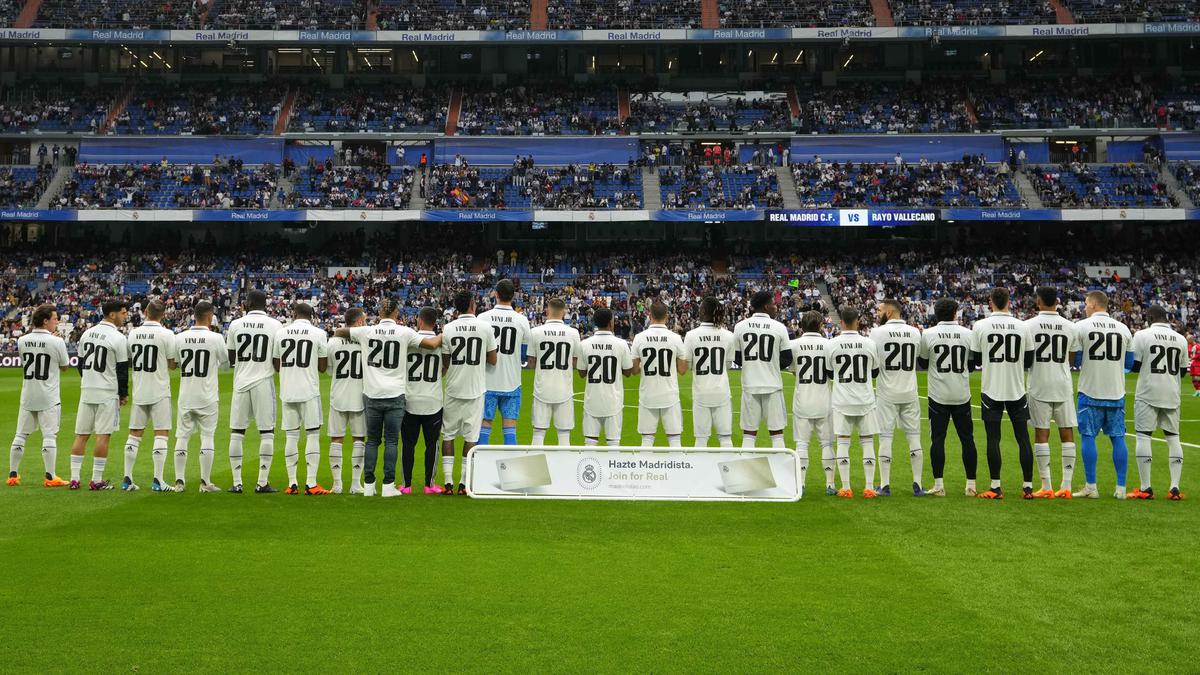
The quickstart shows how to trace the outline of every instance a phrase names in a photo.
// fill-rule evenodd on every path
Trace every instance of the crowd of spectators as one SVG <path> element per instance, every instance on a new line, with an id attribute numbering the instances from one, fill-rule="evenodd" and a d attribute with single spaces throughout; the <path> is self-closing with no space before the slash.
<path id="1" fill-rule="evenodd" d="M 77 2 L 73 0 L 44 0 L 40 6 L 35 27 L 87 28 L 168 29 L 188 30 L 200 28 L 211 7 L 212 0 L 99 0 L 92 2 Z"/>
<path id="2" fill-rule="evenodd" d="M 474 167 L 461 157 L 456 157 L 453 164 L 437 164 L 431 169 L 425 191 L 427 208 L 522 208 L 571 210 L 584 209 L 637 209 L 643 206 L 641 171 L 633 162 L 622 165 L 607 163 L 573 164 L 560 167 L 541 167 L 536 165 L 532 156 L 516 157 L 511 169 L 496 167 L 486 168 Z"/>
<path id="3" fill-rule="evenodd" d="M 813 2 L 809 0 L 719 0 L 718 7 L 723 27 L 786 27 L 875 26 L 875 16 L 869 0 L 828 0 L 824 2 Z"/>
<path id="4" fill-rule="evenodd" d="M 281 81 L 260 83 L 195 83 L 184 85 L 139 85 L 125 108 L 114 120 L 113 132 L 117 134 L 252 135 L 270 134 L 285 97 L 286 87 Z"/>
<path id="5" fill-rule="evenodd" d="M 530 0 L 384 0 L 378 4 L 377 15 L 378 30 L 440 30 L 453 31 L 476 30 L 517 30 L 529 28 Z"/>
<path id="6" fill-rule="evenodd" d="M 616 91 L 613 87 L 599 86 L 580 87 L 570 86 L 518 86 L 466 91 L 457 125 L 458 133 L 470 135 L 594 135 L 618 132 L 621 128 L 618 116 Z"/>
<path id="7" fill-rule="evenodd" d="M 333 330 L 348 307 L 365 306 L 371 313 L 383 297 L 400 299 L 406 322 L 423 306 L 435 306 L 450 320 L 450 299 L 455 290 L 472 290 L 484 298 L 499 278 L 513 279 L 518 288 L 516 307 L 536 325 L 543 321 L 546 297 L 563 296 L 568 302 L 567 322 L 590 334 L 589 314 L 600 306 L 613 309 L 617 316 L 616 334 L 627 339 L 644 327 L 650 301 L 663 300 L 671 310 L 670 327 L 680 333 L 696 325 L 699 300 L 712 295 L 722 302 L 728 324 L 750 314 L 749 297 L 760 288 L 774 290 L 780 319 L 796 334 L 802 312 L 815 308 L 827 314 L 827 330 L 834 333 L 834 309 L 850 305 L 864 311 L 864 329 L 872 326 L 878 301 L 891 296 L 902 300 L 907 321 L 922 328 L 934 324 L 933 303 L 948 296 L 961 303 L 960 321 L 968 326 L 988 314 L 987 295 L 992 286 L 1004 286 L 1012 292 L 1014 315 L 1024 318 L 1037 312 L 1032 297 L 1037 286 L 1050 285 L 1061 291 L 1063 315 L 1074 321 L 1083 318 L 1083 298 L 1089 290 L 1103 290 L 1111 297 L 1110 314 L 1135 330 L 1145 325 L 1144 308 L 1156 303 L 1167 307 L 1179 329 L 1194 333 L 1200 326 L 1200 300 L 1195 283 L 1195 245 L 1170 247 L 1162 239 L 1179 239 L 1176 233 L 1149 235 L 1143 245 L 1093 251 L 1013 244 L 996 249 L 972 246 L 969 253 L 952 245 L 858 244 L 853 250 L 833 247 L 815 254 L 796 244 L 736 252 L 717 264 L 706 250 L 664 252 L 619 244 L 600 251 L 555 248 L 498 250 L 491 254 L 478 245 L 412 248 L 379 233 L 342 249 L 334 243 L 319 254 L 292 252 L 283 242 L 261 242 L 276 248 L 273 255 L 252 250 L 225 253 L 215 246 L 195 246 L 212 254 L 123 253 L 118 255 L 13 252 L 0 268 L 0 317 L 3 321 L 2 351 L 11 351 L 35 304 L 50 301 L 59 307 L 65 335 L 75 341 L 84 328 L 99 320 L 98 305 L 109 296 L 123 296 L 133 302 L 132 326 L 140 322 L 140 305 L 153 296 L 168 303 L 167 326 L 181 330 L 188 325 L 191 304 L 200 299 L 214 299 L 222 328 L 235 317 L 239 290 L 254 287 L 268 291 L 270 313 L 285 317 L 292 302 L 307 301 L 317 310 L 317 324 Z M 331 275 L 328 267 L 365 268 Z"/>
<path id="8" fill-rule="evenodd" d="M 1179 184 L 1193 204 L 1193 206 L 1200 205 L 1200 164 L 1185 161 L 1174 164 L 1171 168 Z"/>
<path id="9" fill-rule="evenodd" d="M 810 88 L 798 92 L 801 111 L 798 127 L 799 133 L 907 133 L 968 132 L 976 129 L 965 106 L 965 92 L 960 84 L 943 81 L 934 81 L 922 83 L 862 82 L 845 81 L 834 87 Z"/>
<path id="10" fill-rule="evenodd" d="M 1083 23 L 1172 22 L 1200 22 L 1200 6 L 1193 0 L 1064 0 L 1066 4 L 1072 12 L 1077 22 Z"/>
<path id="11" fill-rule="evenodd" d="M 1044 206 L 1056 208 L 1123 208 L 1127 207 L 1168 208 L 1178 205 L 1161 178 L 1158 170 L 1152 166 L 1132 162 L 1112 165 L 1096 165 L 1070 162 L 1059 165 L 1028 167 L 1027 173 Z"/>
<path id="12" fill-rule="evenodd" d="M 891 7 L 894 23 L 899 26 L 982 25 L 1015 24 L 1057 24 L 1056 12 L 1049 0 L 891 0 Z"/>
<path id="13" fill-rule="evenodd" d="M 957 162 L 931 161 L 923 158 L 917 162 L 907 162 L 898 153 L 892 163 L 828 162 L 819 157 L 807 162 L 792 162 L 791 169 L 800 202 L 806 208 L 881 206 L 910 207 L 1009 207 L 1024 206 L 1006 164 L 988 164 L 983 156 L 965 156 Z"/>
<path id="14" fill-rule="evenodd" d="M 0 167 L 0 206 L 8 208 L 28 208 L 36 206 L 39 200 L 49 184 L 55 173 L 56 169 L 51 164 L 42 164 L 36 167 Z"/>
<path id="15" fill-rule="evenodd" d="M 548 28 L 556 29 L 683 29 L 700 27 L 700 3 L 696 0 L 549 0 L 547 6 Z"/>
<path id="16" fill-rule="evenodd" d="M 283 205 L 288 208 L 404 209 L 410 205 L 417 171 L 411 166 L 391 167 L 381 160 L 365 166 L 335 166 L 331 160 L 308 167 L 303 173 L 292 177 L 294 188 L 292 192 L 283 197 Z"/>
<path id="17" fill-rule="evenodd" d="M 657 133 L 676 131 L 705 132 L 727 131 L 733 132 L 786 131 L 793 128 L 791 111 L 786 99 L 781 96 L 765 96 L 752 98 L 710 93 L 699 99 L 694 99 L 694 93 L 685 100 L 667 96 L 662 92 L 650 92 L 631 97 L 631 115 L 627 126 L 634 131 Z"/>
<path id="18" fill-rule="evenodd" d="M 415 88 L 383 82 L 377 83 L 360 83 L 340 89 L 306 85 L 297 87 L 298 93 L 289 123 L 289 131 L 344 132 L 368 131 L 387 132 L 443 132 L 449 97 L 447 90 L 431 88 Z"/>
<path id="19" fill-rule="evenodd" d="M 206 27 L 215 30 L 242 29 L 284 30 L 340 29 L 347 30 L 364 30 L 366 21 L 366 8 L 362 0 L 211 0 L 216 4 L 208 14 Z"/>
<path id="20" fill-rule="evenodd" d="M 682 166 L 659 168 L 659 179 L 662 190 L 662 207 L 668 209 L 693 208 L 746 209 L 780 207 L 784 205 L 774 167 L 757 164 L 738 164 L 727 166 L 719 166 L 690 162 Z"/>
<path id="21" fill-rule="evenodd" d="M 53 84 L 23 83 L 21 85 L 7 88 L 0 103 L 0 131 L 7 133 L 37 131 L 49 131 L 98 132 L 105 120 L 112 101 L 113 91 L 79 86 L 67 83 Z"/>
<path id="22" fill-rule="evenodd" d="M 269 208 L 276 205 L 275 199 L 278 189 L 278 168 L 271 163 L 249 168 L 238 158 L 223 158 L 218 156 L 209 164 L 171 164 L 165 158 L 157 163 L 113 165 L 105 164 L 80 164 L 51 203 L 53 207 L 87 209 L 110 208 L 132 209 L 149 208 L 205 209 L 210 208 Z"/>

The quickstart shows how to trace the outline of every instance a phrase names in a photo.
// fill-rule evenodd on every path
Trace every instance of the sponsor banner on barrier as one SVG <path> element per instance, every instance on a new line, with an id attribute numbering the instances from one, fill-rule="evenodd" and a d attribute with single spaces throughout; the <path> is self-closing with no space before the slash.
<path id="1" fill-rule="evenodd" d="M 192 220 L 197 221 L 224 222 L 288 222 L 303 221 L 307 219 L 307 211 L 301 210 L 242 209 L 232 210 L 214 209 L 194 210 Z"/>
<path id="2" fill-rule="evenodd" d="M 76 210 L 53 210 L 31 209 L 0 209 L 0 220 L 14 220 L 29 221 L 38 220 L 61 221 L 76 220 Z"/>
<path id="3" fill-rule="evenodd" d="M 795 451 L 783 448 L 729 449 L 709 448 L 576 447 L 496 446 L 484 445 L 473 448 L 467 459 L 467 483 L 471 496 L 478 498 L 551 499 L 745 501 L 796 501 L 802 497 Z"/>
<path id="4" fill-rule="evenodd" d="M 894 210 L 862 209 L 807 209 L 803 210 L 771 210 L 766 212 L 767 221 L 796 226 L 835 227 L 898 227 L 932 223 L 938 221 L 939 211 L 930 209 L 920 210 L 898 209 Z"/>
<path id="5" fill-rule="evenodd" d="M 760 221 L 763 217 L 763 211 L 755 209 L 745 210 L 696 209 L 677 209 L 673 210 L 660 210 L 652 213 L 651 219 L 657 221 L 680 222 L 724 222 L 747 221 Z"/>
<path id="6" fill-rule="evenodd" d="M 992 220 L 1002 221 L 1015 221 L 1019 220 L 1034 221 L 1050 221 L 1061 220 L 1061 211 L 1057 209 L 981 208 L 968 209 L 958 208 L 942 209 L 941 216 L 943 220 L 985 221 Z"/>
<path id="7" fill-rule="evenodd" d="M 505 210 L 439 209 L 430 209 L 422 212 L 421 220 L 432 221 L 447 221 L 466 222 L 489 221 L 533 221 L 534 211 L 521 209 Z"/>

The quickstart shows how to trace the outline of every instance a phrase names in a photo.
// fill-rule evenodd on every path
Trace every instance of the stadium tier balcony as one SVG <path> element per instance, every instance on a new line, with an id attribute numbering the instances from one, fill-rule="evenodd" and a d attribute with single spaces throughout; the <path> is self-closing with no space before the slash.
<path id="1" fill-rule="evenodd" d="M 379 30 L 517 30 L 529 28 L 530 0 L 524 0 L 404 0 L 381 0 L 377 13 L 377 21 Z"/>
<path id="2" fill-rule="evenodd" d="M 1150 165 L 1132 163 L 1101 165 L 1073 163 L 1056 166 L 1032 166 L 1026 171 L 1044 206 L 1057 208 L 1170 208 L 1178 205 L 1161 181 L 1158 170 Z"/>
<path id="3" fill-rule="evenodd" d="M 287 208 L 362 208 L 402 209 L 409 207 L 415 174 L 414 169 L 408 166 L 392 168 L 385 165 L 369 167 L 334 166 L 327 164 L 304 170 L 302 174 L 293 178 L 294 191 L 283 198 Z"/>
<path id="4" fill-rule="evenodd" d="M 790 109 L 785 96 L 780 93 L 756 92 L 652 92 L 631 96 L 631 117 L 628 121 L 632 130 L 643 132 L 709 132 L 722 131 L 741 132 L 788 131 L 794 127 Z"/>
<path id="5" fill-rule="evenodd" d="M 239 208 L 267 208 L 272 206 L 277 186 L 277 172 L 275 166 L 246 167 L 238 160 L 224 160 L 210 165 L 172 165 L 164 162 L 156 164 L 96 165 L 80 164 L 53 204 L 61 208 L 151 208 L 174 209 Z"/>
<path id="6" fill-rule="evenodd" d="M 1153 112 L 1156 126 L 1160 128 L 1193 131 L 1200 129 L 1200 81 L 1183 81 L 1156 92 L 1156 99 Z"/>
<path id="7" fill-rule="evenodd" d="M 591 165 L 571 165 L 564 167 L 538 167 L 519 159 L 514 168 L 484 168 L 447 164 L 435 166 L 431 173 L 426 194 L 426 205 L 432 208 L 523 208 L 548 209 L 635 209 L 644 204 L 641 173 L 636 167 L 609 164 Z"/>
<path id="8" fill-rule="evenodd" d="M 800 133 L 903 133 L 966 132 L 975 129 L 965 106 L 964 93 L 960 86 L 934 82 L 921 85 L 896 83 L 870 83 L 844 82 L 835 87 L 798 90 L 801 112 L 799 127 Z"/>
<path id="9" fill-rule="evenodd" d="M 469 135 L 594 135 L 619 132 L 621 126 L 618 119 L 616 90 L 611 87 L 603 86 L 592 88 L 572 87 L 518 86 L 499 90 L 471 91 L 464 95 L 457 127 L 458 133 Z"/>
<path id="10" fill-rule="evenodd" d="M 301 86 L 288 125 L 288 131 L 300 132 L 329 131 L 343 132 L 364 131 L 391 132 L 443 132 L 449 96 L 445 89 L 415 89 L 398 85 L 378 83 L 354 85 L 341 90 L 312 86 Z"/>
<path id="11" fill-rule="evenodd" d="M 894 23 L 899 26 L 909 26 L 1029 24 L 1057 24 L 1056 11 L 1047 0 L 1002 0 L 998 2 L 990 0 L 892 0 L 891 5 Z"/>
<path id="12" fill-rule="evenodd" d="M 8 167 L 0 167 L 0 206 L 8 208 L 30 208 L 36 206 L 39 200 L 52 179 L 56 170 L 53 166 L 48 164 L 35 167 L 16 166 Z"/>
<path id="13" fill-rule="evenodd" d="M 204 14 L 213 0 L 98 0 L 94 2 L 77 2 L 73 0 L 43 0 L 34 27 L 85 28 L 190 29 L 199 28 Z"/>
<path id="14" fill-rule="evenodd" d="M 0 130 L 7 133 L 33 131 L 54 132 L 86 132 L 99 130 L 106 119 L 109 107 L 112 103 L 112 92 L 86 88 L 73 84 L 22 84 L 5 89 L 0 104 Z"/>
<path id="15" fill-rule="evenodd" d="M 1155 96 L 1166 90 L 1146 83 L 1136 83 L 1126 78 L 1113 78 L 1102 80 L 1087 78 L 1068 78 L 1011 82 L 1004 85 L 971 87 L 971 96 L 981 128 L 985 130 L 1022 128 L 1068 128 L 1150 127 L 1155 125 L 1154 106 Z"/>
<path id="16" fill-rule="evenodd" d="M 227 84 L 198 83 L 178 86 L 139 86 L 121 114 L 114 121 L 113 133 L 128 134 L 262 135 L 271 133 L 287 88 L 280 83 Z"/>
<path id="17" fill-rule="evenodd" d="M 1194 205 L 1200 205 L 1200 164 L 1184 161 L 1185 162 L 1173 163 L 1168 167 L 1175 176 L 1180 185 L 1186 193 Z"/>
<path id="18" fill-rule="evenodd" d="M 875 17 L 869 0 L 832 0 L 825 2 L 812 2 L 808 0 L 720 0 L 718 6 L 723 27 L 754 27 L 758 28 L 785 27 L 875 26 Z"/>
<path id="19" fill-rule="evenodd" d="M 961 162 L 871 163 L 804 162 L 792 164 L 792 172 L 800 203 L 806 207 L 1012 207 L 1021 206 L 1021 199 L 1005 165 L 989 165 L 981 158 L 968 158 Z"/>
<path id="20" fill-rule="evenodd" d="M 700 4 L 698 0 L 667 0 L 662 2 L 651 0 L 549 0 L 547 7 L 548 27 L 554 29 L 682 29 L 700 28 Z"/>
<path id="21" fill-rule="evenodd" d="M 206 27 L 212 29 L 264 29 L 285 30 L 338 29 L 361 30 L 365 29 L 367 11 L 363 0 L 210 0 L 216 4 L 208 14 Z"/>
<path id="22" fill-rule="evenodd" d="M 774 167 L 743 164 L 732 166 L 710 166 L 690 164 L 684 167 L 659 168 L 659 175 L 663 208 L 672 209 L 704 208 L 737 209 L 780 207 L 784 205 Z"/>
<path id="23" fill-rule="evenodd" d="M 1077 22 L 1082 23 L 1174 22 L 1200 21 L 1200 5 L 1194 0 L 1065 0 L 1064 2 L 1072 12 Z"/>

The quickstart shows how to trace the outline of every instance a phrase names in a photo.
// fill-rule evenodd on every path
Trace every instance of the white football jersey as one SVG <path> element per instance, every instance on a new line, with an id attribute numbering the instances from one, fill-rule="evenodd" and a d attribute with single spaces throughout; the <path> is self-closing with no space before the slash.
<path id="1" fill-rule="evenodd" d="M 132 377 L 132 402 L 137 405 L 150 405 L 171 396 L 171 379 L 169 371 L 169 360 L 176 360 L 176 347 L 175 334 L 155 321 L 147 321 L 131 332 L 128 339 Z"/>
<path id="2" fill-rule="evenodd" d="M 331 367 L 330 407 L 335 410 L 346 412 L 357 412 L 363 410 L 363 378 L 362 351 L 358 346 L 346 339 L 335 337 L 328 340 L 328 347 Z"/>
<path id="3" fill-rule="evenodd" d="M 918 397 L 916 372 L 917 366 L 916 361 L 921 343 L 920 330 L 896 318 L 876 327 L 870 333 L 870 338 L 878 345 L 878 354 L 881 364 L 879 377 L 876 383 L 876 393 L 879 398 L 891 403 L 904 403 L 916 401 Z"/>
<path id="4" fill-rule="evenodd" d="M 680 402 L 676 359 L 684 358 L 683 340 L 664 324 L 653 324 L 634 337 L 632 345 L 633 358 L 641 362 L 641 375 L 639 383 L 639 405 L 644 408 L 652 409 L 672 407 Z"/>
<path id="5" fill-rule="evenodd" d="M 828 366 L 832 379 L 831 408 L 841 414 L 854 416 L 867 414 L 874 408 L 876 400 L 872 380 L 877 374 L 879 363 L 877 347 L 875 342 L 855 332 L 843 332 L 830 341 L 830 358 Z"/>
<path id="6" fill-rule="evenodd" d="M 536 370 L 534 377 L 534 398 L 545 403 L 554 404 L 570 401 L 574 393 L 573 380 L 580 343 L 579 332 L 574 328 L 566 325 L 560 320 L 550 320 L 532 330 L 530 357 L 533 357 Z"/>
<path id="7" fill-rule="evenodd" d="M 19 406 L 23 410 L 34 412 L 51 409 L 61 404 L 60 385 L 61 368 L 69 366 L 69 357 L 64 339 L 43 329 L 35 329 L 17 340 L 17 345 L 23 371 L 23 379 Z"/>
<path id="8" fill-rule="evenodd" d="M 782 389 L 781 356 L 783 351 L 790 348 L 790 341 L 787 329 L 783 324 L 771 318 L 766 313 L 755 313 L 750 317 L 737 323 L 733 331 L 737 353 L 741 355 L 741 388 L 744 393 L 759 394 L 773 393 Z"/>
<path id="9" fill-rule="evenodd" d="M 522 383 L 522 367 L 526 358 L 521 348 L 530 349 L 531 328 L 526 317 L 509 306 L 498 305 L 480 314 L 478 318 L 491 326 L 498 352 L 496 366 L 486 365 L 486 387 L 488 391 L 499 392 L 510 392 L 516 390 Z"/>
<path id="10" fill-rule="evenodd" d="M 981 356 L 982 368 L 981 393 L 998 402 L 1018 400 L 1026 394 L 1024 365 L 1026 353 L 1033 351 L 1033 345 L 1028 326 L 1022 321 L 1015 319 L 1009 312 L 994 312 L 989 316 L 976 322 L 974 328 L 974 347 Z"/>
<path id="11" fill-rule="evenodd" d="M 457 399 L 472 400 L 482 397 L 487 390 L 487 353 L 498 349 L 496 338 L 491 327 L 473 314 L 460 314 L 458 318 L 447 324 L 443 330 L 442 354 L 450 356 L 449 366 L 445 376 L 445 396 Z"/>
<path id="12" fill-rule="evenodd" d="M 598 331 L 592 336 L 582 341 L 577 365 L 585 379 L 584 398 L 584 411 L 590 416 L 600 418 L 623 414 L 624 400 L 624 383 L 623 371 L 632 368 L 632 355 L 626 342 L 609 331 Z"/>
<path id="13" fill-rule="evenodd" d="M 954 322 L 940 322 L 922 333 L 920 358 L 928 361 L 927 387 L 929 400 L 945 405 L 958 405 L 969 403 L 971 399 L 970 376 L 969 366 L 971 353 L 977 351 L 974 332 Z"/>
<path id="14" fill-rule="evenodd" d="M 443 409 L 443 385 L 442 381 L 443 347 L 428 349 L 419 346 L 409 350 L 407 358 L 407 372 L 406 413 L 425 415 L 436 413 Z M 431 331 L 417 331 L 418 338 L 435 337 L 435 333 Z"/>
<path id="15" fill-rule="evenodd" d="M 1135 359 L 1140 365 L 1135 393 L 1135 398 L 1158 408 L 1174 410 L 1180 407 L 1180 381 L 1189 368 L 1186 338 L 1174 330 L 1167 323 L 1156 323 L 1137 332 L 1133 337 L 1132 343 Z"/>
<path id="16" fill-rule="evenodd" d="M 319 359 L 328 357 L 328 342 L 326 332 L 316 327 L 306 319 L 298 319 L 280 329 L 274 338 L 273 357 L 280 360 L 280 399 L 284 402 L 304 402 L 320 397 Z"/>
<path id="17" fill-rule="evenodd" d="M 128 361 L 128 347 L 126 337 L 112 324 L 105 320 L 83 332 L 78 345 L 78 356 L 82 374 L 81 383 L 80 402 L 93 404 L 108 403 L 118 396 L 118 380 L 116 369 L 118 363 Z"/>
<path id="18" fill-rule="evenodd" d="M 1132 350 L 1132 337 L 1128 327 L 1112 318 L 1105 312 L 1097 312 L 1090 317 L 1079 321 L 1076 326 L 1082 357 L 1078 386 L 1078 392 L 1093 399 L 1114 401 L 1125 397 L 1125 363 L 1126 353 Z"/>
<path id="19" fill-rule="evenodd" d="M 220 335 L 205 327 L 194 326 L 176 335 L 176 342 L 180 379 L 178 407 L 183 410 L 203 410 L 217 405 L 219 401 L 219 370 L 230 368 L 226 343 L 222 339 Z"/>
<path id="20" fill-rule="evenodd" d="M 1081 351 L 1074 323 L 1053 311 L 1043 311 L 1026 321 L 1034 346 L 1034 360 L 1028 375 L 1028 388 L 1030 397 L 1039 401 L 1054 403 L 1073 401 L 1073 383 L 1069 365 L 1070 353 Z"/>
<path id="21" fill-rule="evenodd" d="M 274 351 L 274 338 L 282 326 L 281 322 L 256 309 L 231 322 L 226 334 L 226 345 L 228 350 L 233 352 L 234 380 L 234 390 L 245 391 L 261 381 L 273 378 L 275 374 L 271 358 Z"/>
<path id="22" fill-rule="evenodd" d="M 831 393 L 829 373 L 831 369 L 831 341 L 819 333 L 804 333 L 790 342 L 794 361 L 790 367 L 796 378 L 793 399 L 793 416 L 806 419 L 819 419 L 828 416 L 831 408 Z"/>
<path id="23" fill-rule="evenodd" d="M 733 332 L 706 322 L 687 332 L 683 340 L 684 354 L 692 373 L 692 399 L 695 404 L 707 407 L 717 407 L 730 403 L 731 393 L 728 372 L 734 361 L 735 345 Z"/>
<path id="24" fill-rule="evenodd" d="M 350 328 L 351 340 L 358 344 L 362 351 L 364 363 L 364 396 L 376 399 L 394 398 L 406 394 L 407 378 L 406 367 L 409 350 L 419 347 L 421 338 L 415 331 L 390 319 L 384 319 L 375 325 Z"/>

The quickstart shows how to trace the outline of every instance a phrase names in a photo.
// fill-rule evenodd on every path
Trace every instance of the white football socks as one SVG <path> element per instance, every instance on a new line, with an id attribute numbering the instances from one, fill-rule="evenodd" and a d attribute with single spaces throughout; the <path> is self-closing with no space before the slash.
<path id="1" fill-rule="evenodd" d="M 542 429 L 534 428 L 532 432 L 531 445 L 536 446 L 543 446 L 545 443 L 545 437 L 548 429 Z"/>
<path id="2" fill-rule="evenodd" d="M 681 435 L 667 435 L 668 447 L 681 447 Z"/>
<path id="3" fill-rule="evenodd" d="M 837 439 L 836 462 L 842 489 L 850 489 L 850 455 L 849 451 L 851 442 L 849 438 L 839 438 Z"/>
<path id="4" fill-rule="evenodd" d="M 1150 436 L 1139 433 L 1136 434 L 1135 449 L 1135 459 L 1140 483 L 1140 487 L 1143 491 L 1151 486 L 1152 441 Z"/>
<path id="5" fill-rule="evenodd" d="M 701 448 L 708 447 L 709 441 L 709 435 L 697 435 L 694 439 L 694 447 Z"/>
<path id="6" fill-rule="evenodd" d="M 92 480 L 96 482 L 103 481 L 103 477 L 107 461 L 107 457 L 94 457 L 93 465 Z"/>
<path id="7" fill-rule="evenodd" d="M 332 486 L 335 492 L 341 490 L 343 484 L 342 475 L 343 445 L 340 440 L 335 442 L 331 442 L 329 450 L 329 465 L 332 476 Z"/>
<path id="8" fill-rule="evenodd" d="M 822 466 L 825 477 L 826 488 L 835 488 L 836 484 L 835 479 L 836 463 L 833 446 L 829 443 L 821 442 L 822 462 Z"/>
<path id="9" fill-rule="evenodd" d="M 865 442 L 860 435 L 860 445 L 862 446 L 864 470 L 865 474 L 864 489 L 869 490 L 874 490 L 874 482 L 876 465 L 875 446 L 875 437 L 870 437 L 870 443 Z"/>
<path id="10" fill-rule="evenodd" d="M 907 439 L 909 450 L 910 462 L 910 466 L 912 470 L 913 482 L 920 486 L 923 485 L 923 452 L 921 446 L 921 440 L 919 434 L 908 434 Z"/>
<path id="11" fill-rule="evenodd" d="M 748 431 L 743 433 L 741 448 L 754 448 L 756 445 L 756 435 L 750 434 Z"/>
<path id="12" fill-rule="evenodd" d="M 1071 490 L 1073 477 L 1073 472 L 1077 456 L 1076 453 L 1076 445 L 1073 441 L 1069 443 L 1062 443 L 1061 449 L 1062 453 L 1062 469 L 1063 473 L 1061 482 L 1060 489 L 1065 490 Z"/>
<path id="13" fill-rule="evenodd" d="M 10 473 L 19 473 L 19 467 L 23 458 L 25 448 L 24 448 L 26 437 L 20 436 L 16 436 L 10 450 L 10 462 L 9 469 Z"/>
<path id="14" fill-rule="evenodd" d="M 298 429 L 296 430 L 289 430 L 285 432 L 285 464 L 288 478 L 287 479 L 289 486 L 298 484 L 297 478 L 299 461 L 299 441 L 300 433 Z"/>
<path id="15" fill-rule="evenodd" d="M 1170 487 L 1178 489 L 1183 463 L 1183 451 L 1181 441 L 1178 435 L 1166 436 L 1169 452 Z"/>
<path id="16" fill-rule="evenodd" d="M 785 440 L 784 436 L 782 432 L 776 433 L 770 433 L 771 444 L 773 448 L 785 448 Z"/>
<path id="17" fill-rule="evenodd" d="M 124 453 L 123 476 L 132 478 L 134 466 L 138 455 L 141 438 L 129 436 L 124 446 Z"/>
<path id="18" fill-rule="evenodd" d="M 163 473 L 166 459 L 168 452 L 168 437 L 155 435 L 153 443 L 152 455 L 153 469 L 153 476 L 160 484 L 164 483 Z"/>
<path id="19" fill-rule="evenodd" d="M 43 438 L 42 456 L 45 473 L 51 477 L 55 476 L 57 447 L 55 438 Z"/>
<path id="20" fill-rule="evenodd" d="M 890 486 L 890 476 L 892 460 L 892 435 L 880 435 L 878 438 L 878 462 L 880 481 L 880 486 Z"/>
<path id="21" fill-rule="evenodd" d="M 320 460 L 320 431 L 309 431 L 306 436 L 305 447 L 305 458 L 307 487 L 313 487 L 319 484 L 318 479 Z"/>
<path id="22" fill-rule="evenodd" d="M 1035 443 L 1033 447 L 1037 469 L 1042 485 L 1042 490 L 1052 490 L 1052 481 L 1050 467 L 1050 447 L 1049 443 Z"/>
<path id="23" fill-rule="evenodd" d="M 274 443 L 273 432 L 268 432 L 260 434 L 259 456 L 260 466 L 257 481 L 258 485 L 263 486 L 269 484 L 269 475 L 273 461 L 274 449 Z"/>
<path id="24" fill-rule="evenodd" d="M 352 443 L 351 459 L 352 465 L 352 485 L 358 487 L 361 483 L 364 468 L 365 456 L 365 441 L 355 439 Z"/>
<path id="25" fill-rule="evenodd" d="M 723 448 L 730 448 L 734 447 L 732 437 L 731 435 L 719 435 L 718 438 L 719 446 Z"/>
<path id="26" fill-rule="evenodd" d="M 237 433 L 231 433 L 229 444 L 229 459 L 232 476 L 233 485 L 242 485 L 242 479 L 243 451 L 244 435 Z"/>
<path id="27" fill-rule="evenodd" d="M 178 437 L 176 443 L 174 455 L 174 477 L 176 481 L 185 481 L 185 477 L 188 449 L 189 438 Z"/>
<path id="28" fill-rule="evenodd" d="M 443 455 L 442 458 L 443 483 L 452 485 L 453 481 L 454 455 Z"/>
<path id="29" fill-rule="evenodd" d="M 72 454 L 70 458 L 70 468 L 71 480 L 76 482 L 80 481 L 80 477 L 84 458 L 82 455 L 76 455 Z"/>
<path id="30" fill-rule="evenodd" d="M 202 435 L 199 458 L 201 483 L 205 485 L 212 485 L 211 475 L 215 457 L 215 440 L 213 436 L 208 436 Z"/>

